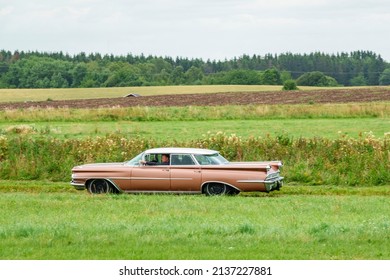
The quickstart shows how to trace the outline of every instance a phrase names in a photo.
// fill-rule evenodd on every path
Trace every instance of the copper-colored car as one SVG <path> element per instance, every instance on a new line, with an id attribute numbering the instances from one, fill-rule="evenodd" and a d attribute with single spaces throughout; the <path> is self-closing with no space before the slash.
<path id="1" fill-rule="evenodd" d="M 90 164 L 75 166 L 72 170 L 72 179 L 71 184 L 77 189 L 82 190 L 86 189 L 91 193 L 104 193 L 117 192 L 134 193 L 143 192 L 202 193 L 209 195 L 238 194 L 240 192 L 252 192 L 256 191 L 267 192 L 280 189 L 283 184 L 283 179 L 280 175 L 280 168 L 283 164 L 279 161 L 261 162 L 229 162 L 216 151 L 204 149 L 186 148 L 158 148 L 145 151 L 129 161 L 121 163 L 110 163 Z"/>

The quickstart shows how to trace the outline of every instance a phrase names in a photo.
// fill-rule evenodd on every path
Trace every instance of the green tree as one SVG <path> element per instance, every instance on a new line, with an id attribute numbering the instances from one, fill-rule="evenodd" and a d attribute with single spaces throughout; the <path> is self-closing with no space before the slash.
<path id="1" fill-rule="evenodd" d="M 171 77 L 172 83 L 176 85 L 180 85 L 185 83 L 184 70 L 185 69 L 181 66 L 176 66 L 172 72 Z"/>
<path id="2" fill-rule="evenodd" d="M 278 85 L 282 84 L 280 72 L 275 68 L 271 68 L 273 69 L 268 69 L 265 71 L 264 72 L 262 76 L 262 83 L 266 85 Z"/>
<path id="3" fill-rule="evenodd" d="M 171 76 L 166 69 L 162 69 L 160 73 L 156 75 L 156 81 L 157 85 L 161 85 L 166 86 L 164 85 L 168 85 L 172 82 L 170 80 Z"/>
<path id="4" fill-rule="evenodd" d="M 379 81 L 380 85 L 390 85 L 390 68 L 388 68 L 384 70 L 380 76 L 380 77 Z"/>
<path id="5" fill-rule="evenodd" d="M 227 72 L 224 78 L 224 82 L 225 84 L 244 85 L 251 85 L 262 84 L 261 77 L 259 73 L 259 72 L 252 70 L 232 70 L 228 72 Z"/>
<path id="6" fill-rule="evenodd" d="M 108 67 L 100 65 L 98 62 L 94 61 L 86 63 L 86 65 L 87 70 L 86 74 L 81 82 L 80 87 L 86 87 L 84 88 L 93 87 L 99 87 L 104 86 L 104 84 L 107 80 L 111 73 Z"/>
<path id="7" fill-rule="evenodd" d="M 53 88 L 65 88 L 69 87 L 68 81 L 61 75 L 63 74 L 56 72 L 58 73 L 53 74 L 53 76 L 51 78 L 50 87 Z"/>
<path id="8" fill-rule="evenodd" d="M 292 80 L 293 79 L 291 73 L 292 72 L 286 71 L 281 71 L 280 74 L 281 80 L 283 83 L 288 80 Z"/>
<path id="9" fill-rule="evenodd" d="M 201 84 L 202 78 L 203 80 L 204 75 L 201 69 L 197 67 L 193 66 L 191 66 L 191 67 L 185 74 L 186 83 L 189 84 Z"/>
<path id="10" fill-rule="evenodd" d="M 140 73 L 140 69 L 135 66 L 125 62 L 113 62 L 109 67 L 111 73 L 107 79 L 104 83 L 104 86 L 109 87 L 115 87 L 136 86 L 141 86 L 143 83 Z"/>
<path id="11" fill-rule="evenodd" d="M 71 56 L 62 52 L 50 53 L 33 51 L 29 52 L 15 52 L 0 50 L 0 87 L 26 88 L 47 87 L 97 87 L 111 85 L 115 86 L 132 84 L 143 85 L 197 84 L 280 84 L 289 79 L 296 79 L 304 73 L 319 72 L 331 76 L 320 77 L 316 80 L 313 74 L 305 83 L 314 85 L 327 86 L 340 84 L 347 85 L 370 85 L 387 84 L 387 74 L 384 70 L 390 66 L 380 56 L 370 51 L 357 51 L 349 53 L 326 54 L 318 52 L 307 54 L 296 54 L 288 53 L 276 55 L 271 54 L 235 57 L 229 60 L 209 60 L 181 58 L 161 57 L 128 54 L 123 56 L 103 55 L 96 53 L 90 54 L 82 53 Z M 113 63 L 122 63 L 118 69 L 114 68 Z M 296 83 L 303 82 L 301 77 Z"/>
<path id="12" fill-rule="evenodd" d="M 71 74 L 73 79 L 72 79 L 73 81 L 71 86 L 74 87 L 79 87 L 84 79 L 85 79 L 88 70 L 86 64 L 83 62 L 76 64 L 76 66 L 72 69 Z"/>
<path id="13" fill-rule="evenodd" d="M 359 75 L 355 77 L 350 80 L 350 85 L 353 86 L 363 86 L 367 85 L 367 81 L 363 75 L 364 74 L 359 74 Z"/>
<path id="14" fill-rule="evenodd" d="M 54 58 L 33 56 L 28 58 L 22 58 L 11 64 L 6 79 L 9 85 L 12 86 L 22 88 L 39 88 L 43 84 L 42 81 L 49 79 L 51 87 L 67 87 L 71 84 L 72 78 L 70 73 L 73 66 L 74 65 L 70 62 L 52 59 Z M 50 82 L 54 79 L 53 83 Z"/>
<path id="15" fill-rule="evenodd" d="M 329 76 L 327 76 L 321 72 L 317 71 L 313 71 L 315 72 L 309 72 L 302 75 L 296 81 L 298 85 L 305 86 L 314 86 L 327 87 L 336 86 L 338 85 L 337 81 L 333 78 Z"/>

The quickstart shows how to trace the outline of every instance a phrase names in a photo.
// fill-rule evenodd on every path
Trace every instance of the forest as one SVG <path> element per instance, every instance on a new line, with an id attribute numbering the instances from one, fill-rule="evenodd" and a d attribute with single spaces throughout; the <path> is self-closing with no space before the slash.
<path id="1" fill-rule="evenodd" d="M 370 51 L 356 51 L 349 53 L 326 54 L 319 52 L 315 52 L 308 54 L 295 54 L 291 53 L 258 55 L 244 55 L 230 59 L 220 60 L 206 60 L 195 58 L 169 57 L 137 55 L 130 54 L 124 55 L 103 55 L 98 53 L 69 55 L 62 52 L 14 51 L 0 50 L 0 88 L 76 88 L 142 86 L 231 84 L 254 85 L 281 85 L 288 80 L 295 80 L 298 85 L 321 86 L 347 86 L 390 85 L 390 64 L 382 59 L 380 55 Z"/>

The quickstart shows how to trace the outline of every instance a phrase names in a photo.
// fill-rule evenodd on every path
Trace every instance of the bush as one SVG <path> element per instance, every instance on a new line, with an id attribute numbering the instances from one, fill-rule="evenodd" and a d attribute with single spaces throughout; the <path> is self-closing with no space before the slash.
<path id="1" fill-rule="evenodd" d="M 283 85 L 283 88 L 281 89 L 286 90 L 298 90 L 298 89 L 297 85 L 295 81 L 290 79 L 291 80 L 286 80 Z"/>
<path id="2" fill-rule="evenodd" d="M 232 70 L 228 72 L 227 72 L 224 78 L 224 82 L 225 84 L 238 85 L 255 85 L 262 84 L 261 77 L 261 76 L 257 71 L 251 70 Z"/>
<path id="3" fill-rule="evenodd" d="M 390 184 L 389 160 L 390 135 L 386 134 L 384 139 L 375 138 L 371 133 L 363 135 L 358 139 L 352 139 L 343 135 L 339 139 L 333 140 L 322 138 L 315 138 L 311 139 L 303 138 L 294 139 L 288 135 L 279 135 L 275 137 L 251 137 L 245 138 L 220 132 L 216 134 L 208 134 L 197 140 L 173 143 L 168 141 L 158 142 L 141 138 L 135 138 L 129 139 L 119 135 L 81 139 L 70 139 L 62 140 L 44 137 L 37 139 L 24 135 L 8 138 L 0 135 L 0 175 L 3 180 L 33 180 L 70 181 L 70 169 L 75 165 L 90 162 L 122 162 L 130 159 L 145 149 L 160 146 L 176 146 L 206 148 L 219 150 L 228 160 L 235 161 L 281 160 L 284 162 L 283 175 L 288 183 L 293 181 L 301 183 L 352 186 L 371 185 L 386 185 Z"/>
<path id="4" fill-rule="evenodd" d="M 350 85 L 353 86 L 363 86 L 367 85 L 367 81 L 363 75 L 361 74 L 359 74 L 359 75 L 355 77 L 350 80 Z"/>
<path id="5" fill-rule="evenodd" d="M 338 86 L 338 85 L 337 81 L 333 78 L 329 76 L 327 76 L 321 72 L 317 71 L 313 71 L 315 72 L 309 72 L 302 75 L 297 79 L 297 84 L 303 86 L 310 86 L 329 87 Z"/>

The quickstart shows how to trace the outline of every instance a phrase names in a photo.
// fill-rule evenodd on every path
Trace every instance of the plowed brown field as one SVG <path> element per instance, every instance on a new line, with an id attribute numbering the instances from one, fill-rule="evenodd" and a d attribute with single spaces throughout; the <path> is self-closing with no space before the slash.
<path id="1" fill-rule="evenodd" d="M 229 105 L 269 104 L 304 104 L 327 103 L 375 102 L 386 101 L 390 101 L 390 87 L 372 87 L 368 88 L 346 89 L 326 89 L 322 90 L 286 91 L 254 92 L 198 94 L 185 94 L 163 95 L 132 97 L 89 99 L 67 100 L 44 101 L 38 102 L 10 103 L 0 103 L 0 109 L 46 108 L 62 108 L 62 107 L 75 108 L 123 107 L 140 106 L 206 106 Z"/>

